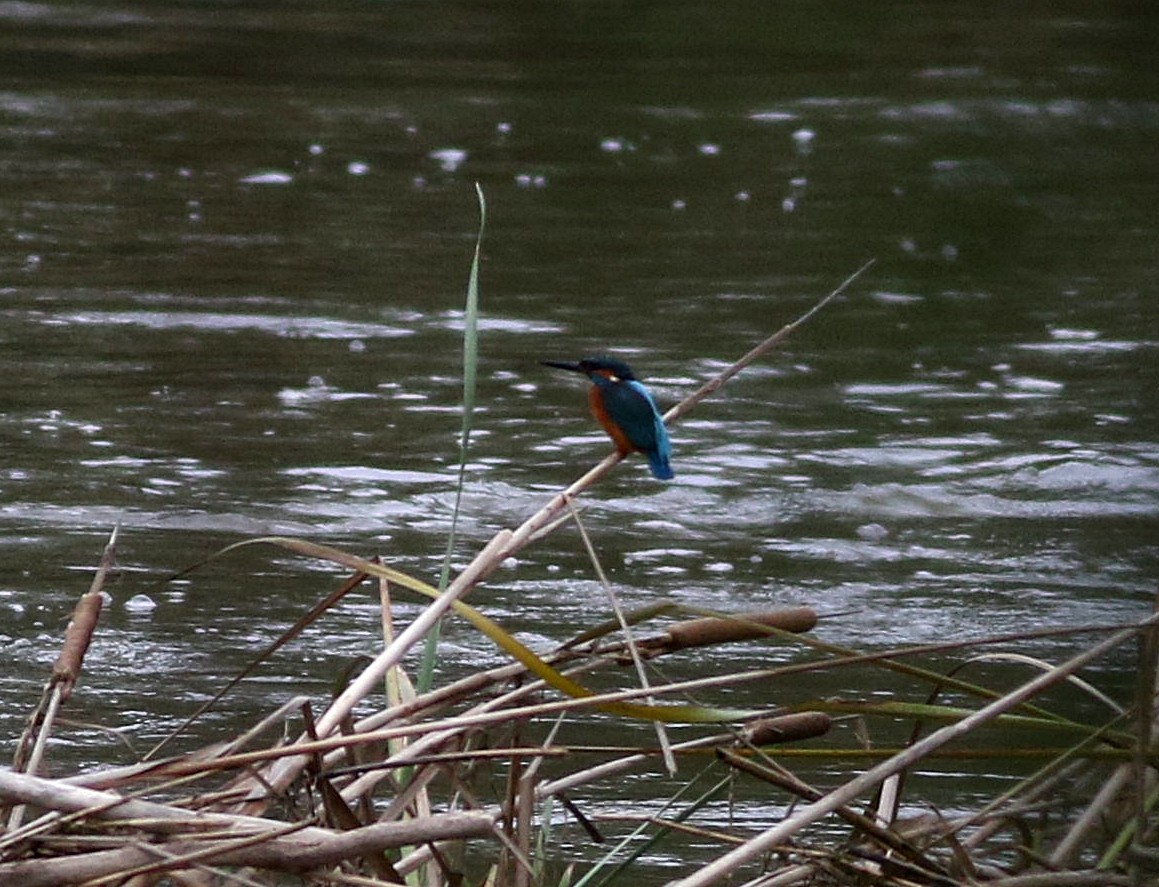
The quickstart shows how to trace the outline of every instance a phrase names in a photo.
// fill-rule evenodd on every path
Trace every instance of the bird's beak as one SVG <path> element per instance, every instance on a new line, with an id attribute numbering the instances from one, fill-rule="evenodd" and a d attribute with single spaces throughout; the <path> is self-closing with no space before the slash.
<path id="1" fill-rule="evenodd" d="M 570 362 L 546 361 L 540 361 L 542 365 L 586 374 L 586 372 L 578 363 Z"/>

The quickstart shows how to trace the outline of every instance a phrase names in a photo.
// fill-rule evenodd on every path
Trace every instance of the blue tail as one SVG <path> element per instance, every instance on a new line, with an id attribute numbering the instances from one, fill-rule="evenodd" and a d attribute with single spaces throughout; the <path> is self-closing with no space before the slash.
<path id="1" fill-rule="evenodd" d="M 652 450 L 646 454 L 651 472 L 657 479 L 664 480 L 669 480 L 675 477 L 673 470 L 670 467 L 668 454 L 657 450 Z"/>

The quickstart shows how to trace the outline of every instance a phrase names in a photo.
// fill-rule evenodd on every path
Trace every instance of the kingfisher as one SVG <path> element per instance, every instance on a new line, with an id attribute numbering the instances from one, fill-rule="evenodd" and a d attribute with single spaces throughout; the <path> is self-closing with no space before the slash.
<path id="1" fill-rule="evenodd" d="M 590 356 L 574 362 L 542 361 L 543 365 L 585 374 L 592 383 L 589 393 L 589 405 L 594 416 L 613 441 L 621 454 L 639 451 L 646 456 L 652 475 L 661 480 L 671 479 L 675 476 L 670 466 L 671 444 L 660 413 L 652 396 L 636 378 L 631 368 L 621 360 L 606 356 Z"/>

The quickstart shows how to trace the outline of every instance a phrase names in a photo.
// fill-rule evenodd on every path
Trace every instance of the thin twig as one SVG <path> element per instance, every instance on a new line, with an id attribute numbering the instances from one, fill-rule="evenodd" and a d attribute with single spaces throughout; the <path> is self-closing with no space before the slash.
<path id="1" fill-rule="evenodd" d="M 794 321 L 786 325 L 752 349 L 741 358 L 665 413 L 663 418 L 667 424 L 672 424 L 689 412 L 703 400 L 715 392 L 732 378 L 763 355 L 776 347 L 798 329 L 810 320 L 833 300 L 842 293 L 875 263 L 876 259 L 870 259 L 843 281 L 840 285 Z"/>
<path id="2" fill-rule="evenodd" d="M 616 594 L 603 569 L 594 546 L 581 520 L 578 511 L 572 506 L 569 510 L 579 532 L 589 558 L 608 599 L 622 632 L 642 688 L 650 688 L 647 672 L 633 633 L 625 617 Z M 671 745 L 665 724 L 657 721 L 654 725 L 666 768 L 670 775 L 675 775 L 677 768 L 675 756 L 671 753 Z M 651 705 L 654 701 L 651 695 L 644 697 L 644 701 Z"/>

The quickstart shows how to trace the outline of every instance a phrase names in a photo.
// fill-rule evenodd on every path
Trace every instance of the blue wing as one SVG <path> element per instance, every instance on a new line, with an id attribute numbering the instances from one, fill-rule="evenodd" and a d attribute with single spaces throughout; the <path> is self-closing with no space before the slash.
<path id="1" fill-rule="evenodd" d="M 658 478 L 668 479 L 674 476 L 670 467 L 671 444 L 659 412 L 651 395 L 639 382 L 633 380 L 602 385 L 604 407 L 608 415 L 624 433 L 632 445 L 647 456 L 652 473 Z"/>

